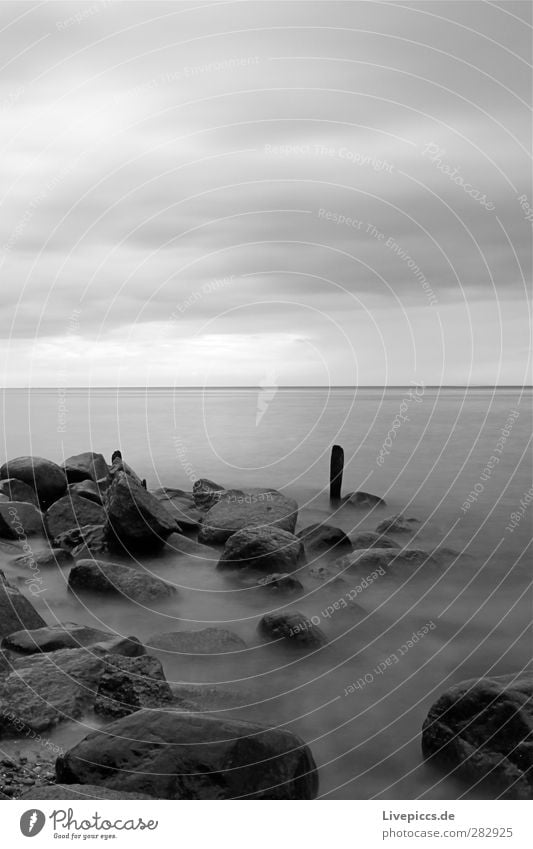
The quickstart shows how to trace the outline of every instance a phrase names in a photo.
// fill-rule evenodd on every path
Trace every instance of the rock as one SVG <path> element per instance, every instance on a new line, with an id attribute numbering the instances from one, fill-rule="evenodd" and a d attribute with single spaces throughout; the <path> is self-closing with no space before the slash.
<path id="1" fill-rule="evenodd" d="M 106 461 L 103 455 L 95 452 L 86 452 L 70 457 L 64 462 L 63 467 L 69 484 L 74 484 L 86 480 L 90 480 L 96 482 L 100 480 L 105 481 L 109 474 L 109 469 Z"/>
<path id="2" fill-rule="evenodd" d="M 74 784 L 68 785 L 53 784 L 49 785 L 39 785 L 35 786 L 17 798 L 21 800 L 115 800 L 127 801 L 132 800 L 150 800 L 154 797 L 139 793 L 126 793 L 120 790 L 111 790 L 101 786 L 85 784 Z"/>
<path id="3" fill-rule="evenodd" d="M 350 538 L 353 549 L 366 549 L 375 547 L 380 548 L 398 548 L 400 547 L 399 543 L 383 534 L 379 534 L 374 532 L 362 532 Z"/>
<path id="4" fill-rule="evenodd" d="M 304 560 L 304 546 L 301 540 L 292 534 L 277 527 L 245 527 L 228 538 L 217 566 L 218 569 L 241 569 L 246 568 L 261 571 L 270 571 L 274 570 L 291 571 L 295 570 Z"/>
<path id="5" fill-rule="evenodd" d="M 38 498 L 39 503 L 42 509 L 49 507 L 52 503 L 65 494 L 67 487 L 67 479 L 62 469 L 56 464 L 44 458 L 24 456 L 10 460 L 0 468 L 0 478 L 15 478 L 22 481 L 32 487 Z"/>
<path id="6" fill-rule="evenodd" d="M 26 502 L 38 507 L 38 499 L 35 491 L 31 486 L 24 482 L 15 478 L 9 478 L 4 480 L 0 480 L 0 495 L 6 496 L 6 500 L 11 501 Z"/>
<path id="7" fill-rule="evenodd" d="M 227 654 L 246 650 L 246 645 L 242 639 L 230 631 L 216 628 L 207 628 L 196 631 L 181 631 L 157 634 L 150 637 L 145 641 L 148 649 L 168 652 L 174 654 Z"/>
<path id="8" fill-rule="evenodd" d="M 69 485 L 68 490 L 69 494 L 80 496 L 101 506 L 103 505 L 103 491 L 101 491 L 99 485 L 91 480 L 87 480 Z"/>
<path id="9" fill-rule="evenodd" d="M 109 470 L 109 474 L 112 480 L 121 472 L 125 474 L 141 487 L 143 484 L 142 480 L 130 466 L 123 461 L 120 451 L 115 451 L 112 460 L 112 465 Z"/>
<path id="10" fill-rule="evenodd" d="M 16 588 L 10 585 L 6 580 L 4 575 L 0 570 L 0 637 L 10 634 L 23 628 L 39 628 L 46 625 L 45 621 L 37 612 L 29 600 Z"/>
<path id="11" fill-rule="evenodd" d="M 9 501 L 5 502 L 0 502 L 0 536 L 9 539 L 14 539 L 23 540 L 28 536 L 40 535 L 44 533 L 42 515 L 38 509 L 32 504 L 25 502 L 20 502 Z"/>
<path id="12" fill-rule="evenodd" d="M 57 567 L 66 567 L 72 565 L 74 562 L 72 555 L 67 551 L 61 548 L 50 548 L 47 550 L 20 556 L 14 558 L 9 562 L 16 566 L 21 568 L 42 569 L 47 569 Z"/>
<path id="13" fill-rule="evenodd" d="M 232 534 L 246 527 L 278 527 L 292 534 L 295 529 L 298 513 L 298 505 L 295 501 L 274 490 L 258 490 L 228 492 L 205 514 L 198 536 L 198 541 L 205 544 L 214 545 L 224 544 Z"/>
<path id="14" fill-rule="evenodd" d="M 396 514 L 382 521 L 376 528 L 376 532 L 380 534 L 385 533 L 411 533 L 413 530 L 412 525 L 419 522 L 416 518 L 407 518 L 402 514 Z"/>
<path id="15" fill-rule="evenodd" d="M 57 760 L 56 770 L 59 782 L 96 784 L 121 791 L 147 793 L 157 799 L 313 799 L 318 791 L 318 774 L 311 752 L 301 739 L 283 729 L 273 729 L 241 721 L 222 719 L 203 714 L 142 710 L 108 725 L 104 731 L 93 732 Z"/>
<path id="16" fill-rule="evenodd" d="M 107 639 L 94 644 L 93 648 L 108 654 L 119 655 L 126 657 L 137 657 L 146 654 L 146 649 L 139 639 L 133 636 L 126 637 L 110 635 Z"/>
<path id="17" fill-rule="evenodd" d="M 173 700 L 173 694 L 165 678 L 160 661 L 148 655 L 137 657 L 122 657 L 114 655 L 106 659 L 106 665 L 100 680 L 94 708 L 96 714 L 117 719 L 144 708 L 153 708 L 167 705 Z"/>
<path id="18" fill-rule="evenodd" d="M 258 580 L 259 585 L 273 592 L 276 592 L 282 594 L 294 594 L 303 592 L 304 588 L 300 581 L 292 576 L 285 573 L 274 573 Z"/>
<path id="19" fill-rule="evenodd" d="M 203 517 L 203 513 L 195 507 L 193 498 L 174 496 L 173 497 L 157 498 L 163 506 L 176 521 L 183 530 L 197 530 Z"/>
<path id="20" fill-rule="evenodd" d="M 118 594 L 132 600 L 146 603 L 150 601 L 163 600 L 171 597 L 176 591 L 174 587 L 143 570 L 128 565 L 92 560 L 79 560 L 69 573 L 69 588 L 77 593 L 87 591 L 99 593 Z"/>
<path id="21" fill-rule="evenodd" d="M 72 528 L 56 537 L 54 543 L 72 554 L 73 559 L 86 558 L 109 552 L 106 540 L 106 530 L 104 525 L 89 525 L 77 528 Z"/>
<path id="22" fill-rule="evenodd" d="M 403 567 L 407 564 L 416 567 L 433 563 L 432 553 L 419 549 L 393 549 L 372 548 L 356 550 L 336 561 L 333 565 L 342 571 L 355 566 L 361 569 L 370 570 L 376 569 L 389 570 L 396 566 Z"/>
<path id="23" fill-rule="evenodd" d="M 12 711 L 26 727 L 38 732 L 66 720 L 78 719 L 93 706 L 100 676 L 104 668 L 103 659 L 93 650 L 81 648 L 60 650 L 47 655 L 40 653 L 18 659 L 15 670 L 0 677 L 0 728 L 4 723 L 2 710 Z"/>
<path id="24" fill-rule="evenodd" d="M 358 491 L 348 494 L 341 499 L 344 504 L 349 504 L 356 507 L 367 508 L 375 507 L 377 506 L 382 507 L 386 506 L 385 500 L 378 496 L 361 491 Z"/>
<path id="25" fill-rule="evenodd" d="M 111 486 L 106 495 L 105 505 L 107 513 L 106 538 L 110 549 L 117 550 L 125 549 L 130 553 L 152 551 L 162 547 L 170 534 L 180 530 L 178 523 L 173 519 L 158 500 L 132 478 L 121 472 L 117 472 Z"/>
<path id="26" fill-rule="evenodd" d="M 519 674 L 463 681 L 446 691 L 431 707 L 422 729 L 422 749 L 424 757 L 447 774 L 452 770 L 469 784 L 475 784 L 478 790 L 482 788 L 491 793 L 491 798 L 533 799 L 533 678 L 528 675 Z"/>
<path id="27" fill-rule="evenodd" d="M 298 533 L 298 537 L 304 542 L 306 553 L 310 556 L 319 556 L 330 553 L 338 554 L 352 550 L 352 545 L 348 536 L 340 528 L 327 524 L 314 524 L 305 528 Z"/>
<path id="28" fill-rule="evenodd" d="M 285 611 L 264 615 L 259 623 L 258 630 L 261 636 L 269 640 L 285 640 L 295 645 L 307 648 L 318 648 L 328 643 L 324 633 L 303 614 L 296 611 Z"/>
<path id="29" fill-rule="evenodd" d="M 224 487 L 208 479 L 199 479 L 194 482 L 193 489 L 193 499 L 196 507 L 207 509 L 214 505 L 218 499 L 218 493 L 224 491 Z"/>
<path id="30" fill-rule="evenodd" d="M 17 654 L 27 655 L 39 652 L 53 652 L 58 650 L 98 645 L 102 650 L 109 640 L 111 644 L 109 650 L 119 654 L 126 654 L 130 652 L 136 652 L 141 644 L 134 638 L 118 638 L 112 633 L 73 623 L 63 623 L 29 630 L 20 630 L 3 637 L 1 647 Z"/>
<path id="31" fill-rule="evenodd" d="M 185 555 L 196 558 L 200 561 L 207 561 L 214 564 L 218 562 L 219 557 L 218 553 L 208 546 L 203 545 L 182 534 L 174 533 L 168 537 L 165 547 L 175 553 Z"/>
<path id="32" fill-rule="evenodd" d="M 103 524 L 105 520 L 105 513 L 102 507 L 74 493 L 71 493 L 56 501 L 47 511 L 44 518 L 46 528 L 49 538 L 54 539 L 74 528 L 95 525 Z"/>

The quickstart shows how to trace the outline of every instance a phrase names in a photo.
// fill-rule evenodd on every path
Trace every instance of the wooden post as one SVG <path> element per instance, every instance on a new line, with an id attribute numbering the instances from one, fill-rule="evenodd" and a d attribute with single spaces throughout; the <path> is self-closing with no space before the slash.
<path id="1" fill-rule="evenodd" d="M 344 469 L 344 451 L 342 447 L 338 445 L 334 445 L 331 452 L 330 469 L 330 502 L 339 502 L 341 498 L 343 471 Z"/>

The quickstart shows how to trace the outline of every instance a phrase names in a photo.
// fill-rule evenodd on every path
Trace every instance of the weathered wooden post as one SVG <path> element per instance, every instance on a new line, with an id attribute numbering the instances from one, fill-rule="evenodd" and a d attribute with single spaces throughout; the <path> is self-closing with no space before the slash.
<path id="1" fill-rule="evenodd" d="M 338 445 L 334 445 L 331 452 L 330 469 L 330 502 L 338 503 L 341 499 L 342 483 L 344 464 L 344 451 L 342 447 Z"/>

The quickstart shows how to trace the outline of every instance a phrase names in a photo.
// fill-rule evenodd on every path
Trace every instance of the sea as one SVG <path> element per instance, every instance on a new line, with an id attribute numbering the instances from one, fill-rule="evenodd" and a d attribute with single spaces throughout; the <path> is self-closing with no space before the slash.
<path id="1" fill-rule="evenodd" d="M 440 554 L 421 565 L 407 565 L 370 579 L 359 570 L 343 574 L 356 602 L 345 607 L 338 603 L 346 587 L 325 589 L 304 565 L 297 572 L 306 592 L 296 600 L 277 598 L 232 573 L 216 571 L 217 550 L 210 561 L 172 552 L 139 560 L 139 566 L 175 584 L 176 599 L 154 610 L 119 599 L 81 601 L 69 594 L 65 571 L 46 572 L 43 592 L 32 600 L 48 622 L 79 622 L 146 639 L 156 633 L 212 627 L 231 630 L 245 641 L 246 650 L 203 656 L 161 655 L 167 679 L 205 693 L 212 712 L 286 728 L 299 735 L 311 748 L 320 772 L 319 799 L 430 799 L 483 798 L 486 788 L 467 787 L 423 762 L 420 729 L 430 707 L 444 690 L 465 679 L 515 673 L 531 665 L 532 398 L 531 387 L 427 387 L 415 383 L 404 387 L 89 388 L 7 389 L 2 392 L 3 458 L 37 454 L 58 462 L 87 449 L 103 453 L 108 460 L 116 449 L 151 489 L 164 486 L 191 491 L 195 480 L 206 477 L 228 488 L 270 487 L 298 500 L 298 531 L 314 522 L 328 522 L 353 535 L 374 529 L 385 517 L 399 513 L 417 520 L 401 543 Z M 321 627 L 329 642 L 324 648 L 306 652 L 261 639 L 256 626 L 264 613 L 285 607 L 298 610 Z M 348 504 L 332 505 L 329 500 L 329 464 L 332 445 L 342 445 L 345 455 L 343 494 L 359 490 L 382 496 L 387 506 L 361 509 Z M 85 736 L 99 721 L 88 717 L 56 727 L 49 737 L 65 748 Z M 15 547 L 5 542 L 0 545 L 0 567 L 23 586 L 24 575 L 11 564 Z"/>

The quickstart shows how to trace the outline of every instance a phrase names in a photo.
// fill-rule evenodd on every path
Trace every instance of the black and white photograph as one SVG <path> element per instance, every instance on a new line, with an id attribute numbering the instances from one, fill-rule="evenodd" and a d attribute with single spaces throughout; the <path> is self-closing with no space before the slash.
<path id="1" fill-rule="evenodd" d="M 518 849 L 530 845 L 523 802 L 533 799 L 532 521 L 533 499 L 531 330 L 533 3 L 520 0 L 0 0 L 0 336 L 1 396 L 0 505 L 0 798 L 10 846 L 53 845 L 62 840 L 122 840 L 122 846 L 201 841 L 189 822 L 203 823 L 221 849 L 345 839 L 366 845 L 470 845 L 475 838 Z M 308 802 L 260 814 L 252 805 L 236 810 L 209 804 L 221 800 Z M 343 803 L 336 820 L 322 801 Z"/>

